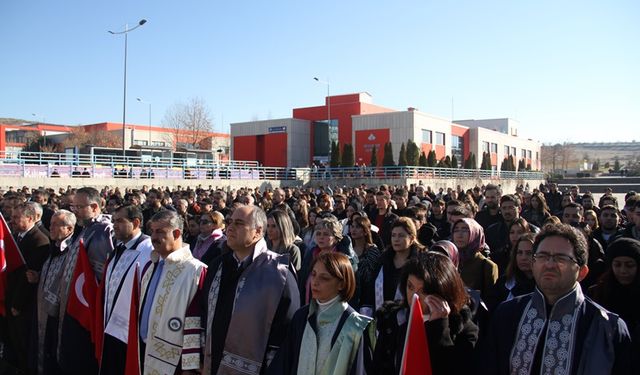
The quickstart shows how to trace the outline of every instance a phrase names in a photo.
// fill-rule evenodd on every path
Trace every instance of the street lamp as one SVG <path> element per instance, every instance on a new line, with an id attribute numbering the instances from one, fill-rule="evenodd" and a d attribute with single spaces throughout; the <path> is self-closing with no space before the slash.
<path id="1" fill-rule="evenodd" d="M 137 101 L 143 104 L 148 104 L 149 110 L 148 108 L 149 114 L 149 121 L 148 119 L 149 133 L 148 138 L 149 138 L 148 142 L 148 146 L 151 146 L 151 104 L 153 103 L 145 101 L 140 98 L 137 98 Z"/>
<path id="2" fill-rule="evenodd" d="M 123 156 L 127 155 L 126 154 L 126 116 L 126 94 L 127 72 L 127 38 L 128 32 L 132 31 L 138 28 L 146 23 L 146 19 L 141 19 L 135 27 L 131 28 L 128 28 L 128 25 L 125 25 L 125 30 L 119 32 L 109 31 L 108 32 L 113 35 L 119 35 L 124 34 L 125 38 L 124 49 L 124 64 L 123 95 L 123 128 L 122 132 L 123 134 L 122 138 L 123 144 L 122 148 Z"/>
<path id="3" fill-rule="evenodd" d="M 324 84 L 327 86 L 327 119 L 328 131 L 331 132 L 331 117 L 330 96 L 330 83 L 328 79 L 325 81 L 320 79 L 316 77 L 312 78 L 319 83 Z"/>

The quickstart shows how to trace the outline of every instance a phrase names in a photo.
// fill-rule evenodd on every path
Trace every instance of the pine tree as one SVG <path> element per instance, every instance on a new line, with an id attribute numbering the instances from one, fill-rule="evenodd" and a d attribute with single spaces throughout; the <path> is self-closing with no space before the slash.
<path id="1" fill-rule="evenodd" d="M 377 150 L 375 144 L 372 148 L 372 153 L 370 163 L 369 165 L 372 167 L 377 167 L 378 165 Z"/>
<path id="2" fill-rule="evenodd" d="M 471 153 L 470 156 L 470 169 L 477 169 L 477 162 L 476 155 L 473 153 Z"/>
<path id="3" fill-rule="evenodd" d="M 409 166 L 419 166 L 420 151 L 416 143 L 409 139 L 407 143 L 406 153 L 407 155 L 407 162 Z"/>
<path id="4" fill-rule="evenodd" d="M 385 149 L 383 157 L 383 166 L 394 166 L 396 165 L 393 158 L 393 153 L 392 144 L 389 142 L 385 144 Z"/>
<path id="5" fill-rule="evenodd" d="M 355 163 L 355 159 L 353 150 L 353 146 L 350 144 L 345 144 L 343 148 L 341 163 L 342 168 L 343 167 L 353 167 Z"/>
<path id="6" fill-rule="evenodd" d="M 458 162 L 458 161 L 455 155 L 453 155 L 451 159 L 451 167 L 457 169 L 459 167 Z"/>
<path id="7" fill-rule="evenodd" d="M 340 156 L 339 145 L 336 141 L 332 141 L 331 145 L 330 166 L 331 167 L 333 168 L 340 167 Z"/>
<path id="8" fill-rule="evenodd" d="M 515 161 L 513 155 L 509 155 L 508 160 L 509 170 L 512 171 L 516 171 Z"/>
<path id="9" fill-rule="evenodd" d="M 427 163 L 429 167 L 435 167 L 437 163 L 436 154 L 434 150 L 431 150 L 428 155 L 427 158 Z"/>
<path id="10" fill-rule="evenodd" d="M 419 159 L 419 166 L 422 167 L 427 167 L 428 165 L 427 158 L 424 152 L 424 151 L 420 154 Z"/>
<path id="11" fill-rule="evenodd" d="M 444 160 L 444 164 L 445 168 L 450 168 L 452 167 L 451 163 L 451 159 L 450 156 L 446 156 Z"/>
<path id="12" fill-rule="evenodd" d="M 407 166 L 407 157 L 405 145 L 406 144 L 402 143 L 401 146 L 399 153 L 398 164 L 398 166 Z"/>
<path id="13" fill-rule="evenodd" d="M 437 162 L 437 163 L 436 167 L 441 168 L 445 168 L 445 164 L 444 160 L 446 159 L 442 158 Z"/>

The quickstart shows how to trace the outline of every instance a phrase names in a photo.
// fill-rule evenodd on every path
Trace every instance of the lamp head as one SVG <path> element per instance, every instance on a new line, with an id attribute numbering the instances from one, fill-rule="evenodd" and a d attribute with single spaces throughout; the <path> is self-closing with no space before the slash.
<path id="1" fill-rule="evenodd" d="M 139 25 L 141 26 L 145 24 L 147 21 L 146 19 L 143 19 L 139 21 Z"/>

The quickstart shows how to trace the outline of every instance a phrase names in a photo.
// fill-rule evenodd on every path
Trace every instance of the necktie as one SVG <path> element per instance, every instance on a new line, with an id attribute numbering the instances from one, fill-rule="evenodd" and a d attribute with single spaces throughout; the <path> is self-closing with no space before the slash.
<path id="1" fill-rule="evenodd" d="M 146 340 L 148 332 L 149 316 L 153 301 L 163 268 L 164 264 L 164 260 L 160 260 L 157 265 L 150 282 L 144 304 L 141 318 L 140 323 L 140 337 L 146 344 Z"/>
<path id="2" fill-rule="evenodd" d="M 127 248 L 125 244 L 124 243 L 120 243 L 116 248 L 115 250 L 114 265 L 117 264 L 118 261 L 126 249 Z"/>

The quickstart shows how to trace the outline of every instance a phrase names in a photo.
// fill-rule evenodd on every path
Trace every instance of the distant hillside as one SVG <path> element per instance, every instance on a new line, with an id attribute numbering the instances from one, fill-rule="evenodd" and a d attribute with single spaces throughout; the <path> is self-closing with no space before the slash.
<path id="1" fill-rule="evenodd" d="M 1 124 L 16 125 L 21 125 L 27 123 L 27 124 L 32 123 L 34 122 L 21 119 L 9 118 L 0 118 L 0 122 Z"/>
<path id="2" fill-rule="evenodd" d="M 542 146 L 542 158 L 543 170 L 549 171 L 553 170 L 554 161 L 556 170 L 582 170 L 597 162 L 601 171 L 606 171 L 613 166 L 617 158 L 622 167 L 627 167 L 640 161 L 640 142 L 631 141 L 633 142 L 616 142 L 568 143 Z"/>

